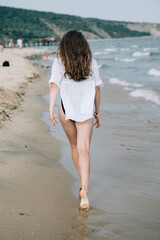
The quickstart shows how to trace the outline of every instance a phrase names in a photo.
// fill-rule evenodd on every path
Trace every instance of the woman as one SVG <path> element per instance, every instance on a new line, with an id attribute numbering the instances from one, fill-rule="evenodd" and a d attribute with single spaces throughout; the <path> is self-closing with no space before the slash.
<path id="1" fill-rule="evenodd" d="M 10 49 L 13 49 L 14 48 L 14 44 L 13 39 L 10 39 L 9 46 Z"/>
<path id="2" fill-rule="evenodd" d="M 99 114 L 100 98 L 100 87 L 103 83 L 100 77 L 97 62 L 92 57 L 91 51 L 88 43 L 82 34 L 82 33 L 75 30 L 70 30 L 64 35 L 60 41 L 58 52 L 58 57 L 54 60 L 51 77 L 49 81 L 50 89 L 50 118 L 54 126 L 58 122 L 54 110 L 55 100 L 60 87 L 61 103 L 59 110 L 59 118 L 63 128 L 70 143 L 72 155 L 72 158 L 80 178 L 81 183 L 79 192 L 80 202 L 80 209 L 88 211 L 89 210 L 88 189 L 90 170 L 90 162 L 89 151 L 93 125 L 98 128 L 101 126 Z M 92 122 L 95 117 L 95 123 Z M 93 111 L 95 106 L 95 112 Z"/>

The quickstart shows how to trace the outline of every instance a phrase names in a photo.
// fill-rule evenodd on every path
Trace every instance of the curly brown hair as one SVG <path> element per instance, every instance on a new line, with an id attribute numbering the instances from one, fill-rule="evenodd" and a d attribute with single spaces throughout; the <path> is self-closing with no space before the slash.
<path id="1" fill-rule="evenodd" d="M 81 32 L 75 30 L 71 30 L 64 34 L 64 35 L 61 39 L 59 45 L 58 52 L 58 56 L 60 56 L 61 60 L 64 65 L 65 69 L 64 78 L 68 75 L 69 79 L 72 79 L 76 81 L 81 81 L 86 79 L 91 75 L 92 75 L 90 66 L 92 58 L 92 55 L 90 47 L 87 41 L 84 37 Z"/>

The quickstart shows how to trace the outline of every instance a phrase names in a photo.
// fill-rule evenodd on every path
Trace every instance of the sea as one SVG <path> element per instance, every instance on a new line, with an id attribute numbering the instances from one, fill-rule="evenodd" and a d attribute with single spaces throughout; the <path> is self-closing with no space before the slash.
<path id="1" fill-rule="evenodd" d="M 126 39 L 102 41 L 92 42 L 90 44 L 93 51 L 93 57 L 98 61 L 101 74 L 103 78 L 109 81 L 109 83 L 114 84 L 120 85 L 133 97 L 139 98 L 143 98 L 156 104 L 160 105 L 160 48 L 160 38 L 137 38 L 135 39 Z"/>
<path id="2" fill-rule="evenodd" d="M 79 215 L 74 221 L 78 221 L 80 228 L 75 228 L 77 232 L 71 239 L 76 239 L 125 240 L 160 240 L 160 38 L 138 38 L 99 40 L 89 41 L 93 56 L 97 61 L 99 67 L 100 75 L 105 85 L 101 89 L 101 115 L 102 127 L 99 129 L 94 129 L 90 152 L 91 158 L 91 170 L 89 190 L 89 196 L 91 208 L 90 213 L 84 216 Z M 72 161 L 69 144 L 60 123 L 54 128 L 49 119 L 49 112 L 44 112 L 41 120 L 48 124 L 52 136 L 63 142 L 60 162 L 65 169 L 75 178 L 75 182 L 72 187 L 72 192 L 75 197 L 78 198 L 79 179 Z M 34 60 L 34 63 L 50 77 L 51 69 L 55 56 L 50 55 L 47 61 L 40 59 Z M 57 97 L 55 110 L 57 114 L 60 101 L 60 96 Z M 57 46 L 45 48 L 57 51 Z M 47 92 L 44 98 L 49 102 L 49 96 Z"/>

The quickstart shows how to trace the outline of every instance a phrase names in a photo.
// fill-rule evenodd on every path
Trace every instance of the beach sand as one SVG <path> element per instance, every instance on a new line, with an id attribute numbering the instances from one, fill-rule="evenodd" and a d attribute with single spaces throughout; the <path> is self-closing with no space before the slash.
<path id="1" fill-rule="evenodd" d="M 71 159 L 69 143 L 59 124 L 56 128 L 51 127 L 48 112 L 48 104 L 44 97 L 48 91 L 48 78 L 30 62 L 23 58 L 28 55 L 39 54 L 39 50 L 23 49 L 26 51 L 16 52 L 6 51 L 7 57 L 14 60 L 14 75 L 10 72 L 14 84 L 12 88 L 5 83 L 10 81 L 7 67 L 3 70 L 0 66 L 1 80 L 1 103 L 5 102 L 6 105 L 0 104 L 8 116 L 4 115 L 1 122 L 0 137 L 0 217 L 0 239 L 11 240 L 17 240 L 72 239 L 77 240 L 81 239 L 120 240 L 128 239 L 132 240 L 141 239 L 146 240 L 159 239 L 159 188 L 159 134 L 159 126 L 157 120 L 150 120 L 150 115 L 143 114 L 143 101 L 141 104 L 120 87 L 105 82 L 102 92 L 101 105 L 102 127 L 94 130 L 91 146 L 91 176 L 89 189 L 90 213 L 79 213 L 78 189 L 79 185 L 77 173 Z M 16 58 L 22 63 L 21 68 L 17 69 Z M 55 139 L 56 133 L 64 138 L 60 141 Z M 42 115 L 46 116 L 41 122 Z M 10 109 L 10 105 L 17 106 Z"/>
<path id="2" fill-rule="evenodd" d="M 34 53 L 31 49 L 27 52 L 27 48 L 24 52 L 20 53 L 16 51 L 5 51 L 3 54 L 3 59 L 8 58 L 12 67 L 6 68 L 0 68 L 1 80 L 0 86 L 1 88 L 1 110 L 0 149 L 0 230 L 0 239 L 10 240 L 53 239 L 71 239 L 67 236 L 73 237 L 78 235 L 77 230 L 81 225 L 75 223 L 75 217 L 79 221 L 78 209 L 79 205 L 78 199 L 74 198 L 71 192 L 71 188 L 73 181 L 73 177 L 60 165 L 59 161 L 60 149 L 61 143 L 50 135 L 48 127 L 44 122 L 40 120 L 43 111 L 48 111 L 48 104 L 42 97 L 48 90 L 48 78 L 27 60 L 23 57 Z M 3 111 L 8 115 L 4 116 Z M 11 110 L 14 106 L 14 111 Z"/>
<path id="3" fill-rule="evenodd" d="M 17 109 L 22 100 L 23 96 L 25 93 L 25 87 L 26 89 L 28 83 L 33 81 L 33 79 L 37 78 L 40 76 L 39 71 L 32 63 L 25 58 L 26 56 L 30 56 L 35 54 L 42 55 L 40 54 L 45 54 L 46 50 L 34 49 L 24 49 L 21 51 L 18 49 L 11 50 L 9 49 L 5 49 L 4 52 L 0 53 L 0 128 L 4 125 L 6 124 L 6 120 L 9 120 L 11 116 L 12 110 L 13 110 Z M 2 63 L 6 60 L 9 61 L 10 66 L 8 67 L 2 67 Z"/>

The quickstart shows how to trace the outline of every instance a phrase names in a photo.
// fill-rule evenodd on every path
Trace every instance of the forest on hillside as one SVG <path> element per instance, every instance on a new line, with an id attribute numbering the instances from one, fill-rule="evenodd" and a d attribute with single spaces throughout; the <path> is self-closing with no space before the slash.
<path id="1" fill-rule="evenodd" d="M 58 40 L 65 31 L 72 29 L 80 30 L 93 35 L 94 38 L 101 39 L 108 37 L 113 38 L 134 37 L 149 36 L 150 32 L 131 30 L 126 26 L 127 22 L 108 21 L 92 18 L 84 18 L 76 16 L 63 14 L 58 14 L 50 12 L 44 12 L 29 10 L 6 7 L 0 7 L 0 41 L 4 43 L 8 42 L 11 37 L 15 42 L 19 36 L 20 37 L 23 38 L 24 42 L 34 41 L 38 41 L 39 39 L 55 37 Z"/>

